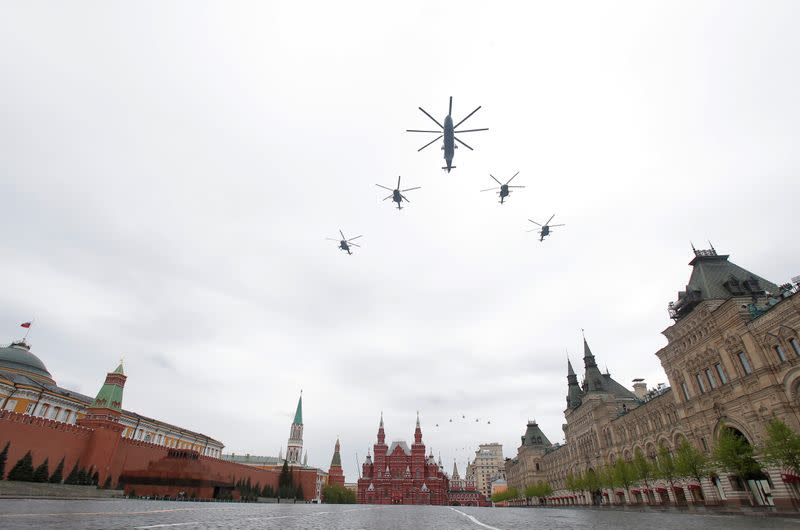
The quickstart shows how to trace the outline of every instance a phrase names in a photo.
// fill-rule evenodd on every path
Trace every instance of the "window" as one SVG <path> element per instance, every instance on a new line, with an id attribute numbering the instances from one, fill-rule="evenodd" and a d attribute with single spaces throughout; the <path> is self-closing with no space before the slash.
<path id="1" fill-rule="evenodd" d="M 26 406 L 25 414 L 32 414 L 35 405 L 33 404 L 35 403 L 28 403 L 27 408 Z"/>
<path id="2" fill-rule="evenodd" d="M 697 373 L 696 375 L 696 379 L 701 394 L 706 392 L 707 391 L 704 383 L 703 380 L 701 373 Z"/>
<path id="3" fill-rule="evenodd" d="M 776 352 L 778 357 L 781 362 L 785 362 L 787 359 L 785 352 L 782 346 L 781 345 L 777 345 L 773 347 Z"/>
<path id="4" fill-rule="evenodd" d="M 796 355 L 800 356 L 800 343 L 798 343 L 797 339 L 793 338 L 792 338 L 788 340 L 793 349 Z"/>
<path id="5" fill-rule="evenodd" d="M 15 400 L 9 400 L 6 405 L 5 410 L 8 411 L 14 411 L 15 407 L 16 407 L 17 401 Z"/>
<path id="6" fill-rule="evenodd" d="M 726 384 L 727 382 L 727 378 L 720 363 L 716 363 L 714 366 L 719 377 L 721 385 L 722 384 Z"/>
<path id="7" fill-rule="evenodd" d="M 42 404 L 39 411 L 39 416 L 44 417 L 46 417 L 47 413 L 49 409 L 49 404 Z"/>
<path id="8" fill-rule="evenodd" d="M 688 387 L 685 382 L 681 382 L 681 386 L 685 400 L 688 401 L 690 398 L 688 390 Z"/>
<path id="9" fill-rule="evenodd" d="M 746 355 L 743 351 L 738 352 L 738 357 L 742 367 L 746 375 L 752 373 L 752 369 Z"/>
<path id="10" fill-rule="evenodd" d="M 59 412 L 60 414 L 61 408 L 59 407 L 54 407 L 51 417 L 52 419 L 57 420 L 58 418 Z"/>
<path id="11" fill-rule="evenodd" d="M 712 389 L 718 388 L 717 387 L 717 383 L 715 378 L 711 369 L 707 369 L 705 370 L 706 376 L 707 378 Z"/>

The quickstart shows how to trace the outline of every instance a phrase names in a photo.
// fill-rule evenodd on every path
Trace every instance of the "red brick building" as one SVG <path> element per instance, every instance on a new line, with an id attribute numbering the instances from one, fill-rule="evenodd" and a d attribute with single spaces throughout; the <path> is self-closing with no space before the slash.
<path id="1" fill-rule="evenodd" d="M 434 459 L 432 454 L 426 457 L 426 448 L 422 441 L 422 434 L 418 416 L 413 442 L 410 449 L 405 441 L 394 441 L 390 446 L 386 446 L 383 418 L 381 414 L 376 443 L 372 448 L 375 456 L 374 463 L 369 453 L 362 467 L 362 477 L 358 481 L 357 502 L 365 504 L 448 505 L 449 479 Z"/>
<path id="2" fill-rule="evenodd" d="M 337 437 L 334 453 L 328 473 L 328 485 L 336 485 L 344 487 L 345 479 L 341 465 L 340 448 L 340 443 Z"/>

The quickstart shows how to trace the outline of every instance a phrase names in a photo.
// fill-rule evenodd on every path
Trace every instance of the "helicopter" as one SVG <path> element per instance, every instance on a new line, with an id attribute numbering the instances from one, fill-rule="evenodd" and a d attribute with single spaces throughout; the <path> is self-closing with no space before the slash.
<path id="1" fill-rule="evenodd" d="M 363 236 L 361 235 L 348 239 L 346 238 L 341 229 L 339 231 L 342 239 L 341 240 L 333 238 L 325 238 L 328 240 L 335 241 L 339 241 L 339 249 L 346 251 L 348 255 L 352 255 L 350 248 L 352 246 L 360 248 L 360 245 L 351 242 Z"/>
<path id="2" fill-rule="evenodd" d="M 504 184 L 497 180 L 494 176 L 490 174 L 490 177 L 501 186 L 499 188 L 495 187 L 482 190 L 480 192 L 490 191 L 499 189 L 500 204 L 504 204 L 504 198 L 509 196 L 511 192 L 509 188 L 523 188 L 526 186 L 509 186 L 509 184 L 519 173 L 519 171 Z"/>
<path id="3" fill-rule="evenodd" d="M 383 199 L 384 201 L 390 198 L 397 203 L 397 208 L 402 209 L 401 201 L 411 202 L 401 193 L 407 192 L 413 190 L 419 189 L 422 187 L 416 187 L 400 190 L 400 182 L 401 178 L 402 177 L 398 176 L 397 189 L 392 189 L 388 187 L 378 184 L 375 186 L 388 190 L 393 193 Z"/>
<path id="4" fill-rule="evenodd" d="M 539 223 L 530 219 L 529 221 L 541 227 L 540 229 L 527 230 L 529 231 L 527 232 L 538 231 L 540 235 L 540 242 L 542 242 L 545 237 L 549 235 L 551 228 L 561 226 L 566 226 L 563 224 L 549 225 L 550 221 L 554 218 L 555 214 L 554 213 L 546 223 L 542 224 Z"/>
<path id="5" fill-rule="evenodd" d="M 418 108 L 429 118 L 440 127 L 441 130 L 407 130 L 407 132 L 433 133 L 439 135 L 435 139 L 421 147 L 418 152 L 424 149 L 444 137 L 442 149 L 444 152 L 444 158 L 447 165 L 441 168 L 449 173 L 451 169 L 456 168 L 452 164 L 452 160 L 454 156 L 454 151 L 457 147 L 454 142 L 458 142 L 472 151 L 474 149 L 456 137 L 455 134 L 483 131 L 489 130 L 487 128 L 473 129 L 458 131 L 454 130 L 479 110 L 481 106 L 478 107 L 455 125 L 453 125 L 452 112 L 452 95 L 449 100 L 449 110 L 443 125 L 434 118 L 426 111 L 421 107 Z"/>

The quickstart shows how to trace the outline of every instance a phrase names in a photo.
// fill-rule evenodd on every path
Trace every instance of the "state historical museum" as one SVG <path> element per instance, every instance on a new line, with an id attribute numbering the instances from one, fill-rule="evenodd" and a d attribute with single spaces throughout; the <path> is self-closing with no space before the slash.
<path id="1" fill-rule="evenodd" d="M 377 443 L 373 445 L 374 459 L 368 454 L 362 468 L 362 476 L 358 481 L 358 503 L 367 504 L 448 505 L 449 480 L 440 465 L 436 463 L 432 454 L 427 456 L 425 446 L 422 441 L 422 435 L 418 415 L 413 443 L 410 449 L 405 441 L 394 441 L 390 446 L 386 446 L 383 419 L 382 414 L 377 436 Z"/>

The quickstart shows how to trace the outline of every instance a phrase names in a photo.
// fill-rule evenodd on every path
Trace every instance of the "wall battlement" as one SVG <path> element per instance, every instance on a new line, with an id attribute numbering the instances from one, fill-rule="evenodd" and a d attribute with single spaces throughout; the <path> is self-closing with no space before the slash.
<path id="1" fill-rule="evenodd" d="M 29 424 L 35 426 L 51 429 L 59 431 L 77 434 L 88 436 L 92 433 L 93 429 L 77 425 L 62 422 L 54 420 L 37 417 L 26 414 L 8 411 L 0 411 L 0 421 L 5 422 Z"/>

